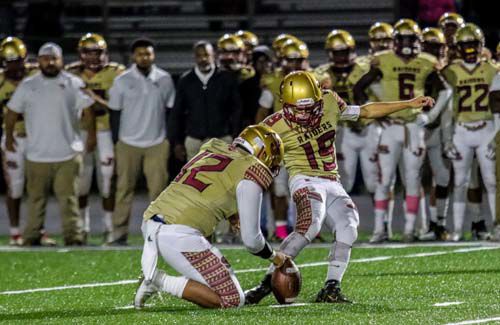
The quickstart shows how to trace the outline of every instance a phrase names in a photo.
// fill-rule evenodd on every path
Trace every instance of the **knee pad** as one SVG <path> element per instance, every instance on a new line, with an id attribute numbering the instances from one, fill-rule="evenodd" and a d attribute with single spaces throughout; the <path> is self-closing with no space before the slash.
<path id="1" fill-rule="evenodd" d="M 336 234 L 335 234 L 337 242 L 341 242 L 347 245 L 352 246 L 357 239 L 358 235 L 357 227 L 351 226 L 353 225 L 348 225 L 348 226 L 341 229 L 336 229 Z"/>
<path id="2" fill-rule="evenodd" d="M 113 176 L 114 170 L 114 165 L 113 163 L 105 165 L 104 166 L 101 161 L 101 165 L 99 166 L 100 174 L 99 180 L 100 184 L 99 185 L 101 193 L 102 196 L 106 198 L 108 197 L 111 191 L 111 181 Z"/>

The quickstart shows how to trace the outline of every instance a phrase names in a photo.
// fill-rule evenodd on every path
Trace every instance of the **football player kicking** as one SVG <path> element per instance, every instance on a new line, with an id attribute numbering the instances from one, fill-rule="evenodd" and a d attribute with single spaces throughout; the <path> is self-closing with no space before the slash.
<path id="1" fill-rule="evenodd" d="M 317 295 L 316 302 L 350 302 L 341 292 L 340 283 L 348 264 L 352 246 L 357 237 L 357 230 L 359 219 L 357 209 L 339 181 L 335 152 L 335 137 L 337 126 L 340 121 L 355 121 L 359 118 L 379 118 L 395 112 L 434 104 L 430 97 L 421 96 L 407 101 L 371 103 L 361 106 L 349 106 L 335 93 L 329 90 L 322 91 L 319 83 L 310 72 L 295 72 L 285 76 L 280 89 L 280 94 L 283 109 L 271 115 L 262 123 L 269 126 L 279 134 L 285 146 L 284 163 L 290 175 L 289 184 L 293 199 L 297 207 L 297 219 L 294 231 L 281 244 L 279 251 L 294 258 L 315 238 L 324 222 L 333 230 L 335 241 L 331 249 L 325 285 Z M 255 304 L 271 293 L 271 274 L 275 268 L 272 264 L 261 283 L 245 293 L 246 304 Z"/>
<path id="2" fill-rule="evenodd" d="M 218 139 L 213 139 L 201 147 L 200 152 L 185 165 L 175 179 L 146 210 L 142 227 L 145 242 L 141 261 L 143 277 L 135 296 L 134 304 L 135 308 L 142 308 L 146 300 L 159 290 L 208 308 L 223 308 L 238 307 L 244 305 L 244 294 L 231 267 L 219 250 L 211 245 L 205 238 L 213 233 L 216 226 L 221 220 L 228 219 L 237 227 L 237 217 L 229 217 L 238 213 L 243 243 L 252 254 L 272 261 L 274 266 L 281 266 L 288 257 L 281 252 L 275 252 L 266 241 L 260 230 L 260 215 L 262 195 L 278 172 L 283 156 L 283 144 L 276 132 L 265 126 L 248 126 L 230 145 Z M 170 276 L 156 267 L 159 252 L 166 262 L 182 276 Z"/>
<path id="3" fill-rule="evenodd" d="M 461 58 L 453 61 L 440 72 L 453 89 L 453 111 L 455 127 L 452 143 L 447 145 L 447 156 L 452 159 L 454 170 L 454 200 L 453 204 L 454 232 L 451 239 L 457 241 L 462 239 L 466 202 L 465 204 L 466 191 L 470 178 L 471 164 L 475 154 L 486 190 L 491 213 L 495 215 L 495 199 L 496 187 L 495 164 L 495 143 L 494 139 L 497 129 L 500 124 L 498 118 L 498 107 L 489 104 L 489 92 L 495 76 L 498 72 L 497 67 L 490 61 L 481 59 L 484 38 L 481 30 L 475 24 L 466 24 L 455 33 L 455 42 Z M 490 104 L 496 104 L 495 100 Z"/>

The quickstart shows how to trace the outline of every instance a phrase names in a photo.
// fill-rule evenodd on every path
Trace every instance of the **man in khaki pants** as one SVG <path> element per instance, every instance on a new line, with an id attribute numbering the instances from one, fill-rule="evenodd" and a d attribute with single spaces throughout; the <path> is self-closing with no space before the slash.
<path id="1" fill-rule="evenodd" d="M 167 164 L 169 152 L 169 144 L 166 138 L 166 109 L 173 105 L 175 94 L 175 88 L 170 74 L 152 64 L 155 58 L 153 43 L 146 39 L 140 39 L 133 42 L 132 49 L 134 64 L 115 80 L 110 91 L 109 107 L 111 108 L 111 125 L 114 134 L 118 133 L 118 142 L 115 150 L 117 178 L 116 203 L 113 215 L 113 231 L 107 243 L 115 245 L 127 245 L 128 227 L 136 182 L 142 169 L 146 179 L 151 202 L 156 198 L 167 185 L 168 181 Z"/>
<path id="2" fill-rule="evenodd" d="M 82 80 L 62 70 L 63 65 L 61 48 L 53 43 L 46 43 L 39 49 L 38 60 L 41 71 L 23 80 L 7 104 L 8 110 L 5 118 L 6 138 L 6 149 L 13 152 L 17 149 L 13 131 L 14 125 L 20 115 L 24 115 L 27 136 L 26 155 L 26 170 L 28 201 L 28 220 L 24 233 L 25 245 L 40 245 L 41 234 L 40 230 L 43 224 L 47 200 L 52 189 L 60 204 L 63 234 L 65 245 L 83 245 L 82 229 L 79 217 L 77 194 L 77 179 L 81 163 L 81 153 L 83 146 L 79 135 L 78 124 L 83 112 L 90 117 L 90 121 L 95 124 L 92 113 L 89 108 L 95 101 L 82 91 L 84 84 Z M 93 150 L 95 146 L 95 128 L 87 141 L 87 149 Z"/>

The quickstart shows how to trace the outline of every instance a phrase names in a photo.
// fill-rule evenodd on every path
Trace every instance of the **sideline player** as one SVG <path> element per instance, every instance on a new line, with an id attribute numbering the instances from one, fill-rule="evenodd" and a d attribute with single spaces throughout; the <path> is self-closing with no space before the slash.
<path id="1" fill-rule="evenodd" d="M 67 71 L 76 75 L 82 79 L 86 85 L 100 100 L 94 104 L 93 110 L 96 116 L 97 150 L 93 152 L 85 152 L 84 157 L 84 162 L 79 182 L 79 206 L 86 237 L 90 231 L 90 209 L 88 201 L 88 196 L 91 188 L 94 166 L 97 167 L 97 178 L 99 190 L 102 198 L 104 232 L 105 242 L 111 232 L 112 222 L 112 213 L 114 209 L 114 190 L 112 185 L 114 170 L 114 150 L 109 121 L 109 116 L 107 104 L 108 96 L 108 91 L 111 87 L 115 78 L 126 69 L 123 65 L 108 61 L 107 43 L 101 35 L 92 33 L 87 33 L 79 39 L 78 48 L 80 60 L 64 67 Z M 82 124 L 82 137 L 85 142 L 89 128 L 88 122 Z"/>
<path id="2" fill-rule="evenodd" d="M 299 71 L 286 76 L 280 89 L 280 96 L 283 109 L 269 116 L 262 124 L 269 126 L 278 133 L 283 141 L 285 149 L 284 162 L 290 176 L 289 183 L 290 191 L 297 208 L 297 219 L 294 231 L 280 244 L 280 251 L 294 258 L 316 237 L 325 221 L 332 229 L 336 239 L 331 248 L 325 285 L 317 295 L 316 302 L 350 302 L 341 292 L 340 284 L 348 264 L 352 246 L 356 239 L 359 220 L 357 208 L 338 180 L 337 164 L 335 153 L 335 136 L 338 123 L 345 120 L 355 121 L 359 118 L 379 118 L 395 112 L 433 104 L 433 99 L 423 96 L 406 101 L 372 103 L 361 106 L 349 106 L 335 93 L 329 90 L 323 92 L 318 81 L 311 72 Z M 245 293 L 246 304 L 256 304 L 271 292 L 271 275 L 275 267 L 271 266 L 260 284 Z"/>
<path id="3" fill-rule="evenodd" d="M 404 184 L 406 188 L 406 207 L 403 240 L 408 242 L 415 240 L 414 233 L 415 223 L 419 207 L 421 183 L 420 169 L 422 165 L 425 151 L 424 134 L 423 126 L 427 123 L 426 115 L 421 114 L 422 107 L 391 114 L 384 122 L 386 125 L 383 129 L 378 150 L 378 160 L 380 167 L 380 179 L 377 185 L 375 196 L 375 227 L 371 242 L 380 242 L 387 239 L 384 224 L 388 208 L 390 189 L 393 183 L 398 164 L 402 163 Z M 394 51 L 381 52 L 373 58 L 370 71 L 361 78 L 354 88 L 357 103 L 364 103 L 367 99 L 366 91 L 371 83 L 379 81 L 382 89 L 380 99 L 388 101 L 410 99 L 417 95 L 423 95 L 427 89 L 433 89 L 439 94 L 435 109 L 441 111 L 449 100 L 449 94 L 438 74 L 437 61 L 433 56 L 421 52 L 421 31 L 417 23 L 409 19 L 401 19 L 394 25 Z"/>
<path id="4" fill-rule="evenodd" d="M 204 307 L 213 308 L 223 308 L 238 307 L 244 305 L 244 294 L 234 273 L 228 262 L 218 249 L 210 244 L 205 238 L 211 235 L 219 222 L 239 212 L 239 221 L 243 243 L 252 254 L 272 261 L 275 266 L 281 266 L 287 257 L 282 252 L 275 252 L 264 238 L 260 229 L 260 215 L 262 196 L 279 170 L 283 155 L 283 144 L 279 136 L 267 126 L 248 126 L 230 145 L 218 139 L 213 139 L 202 146 L 200 152 L 185 165 L 175 179 L 150 205 L 144 214 L 142 229 L 145 241 L 141 262 L 144 277 L 136 293 L 134 304 L 135 308 L 142 308 L 146 300 L 157 291 L 166 292 Z M 156 267 L 159 252 L 166 262 L 182 276 L 171 276 Z M 237 224 L 237 219 L 231 218 L 233 226 Z"/>
<path id="5" fill-rule="evenodd" d="M 496 178 L 495 173 L 495 132 L 498 122 L 496 111 L 492 111 L 489 104 L 489 93 L 494 77 L 499 71 L 492 61 L 482 60 L 481 55 L 484 44 L 484 37 L 480 28 L 473 24 L 468 23 L 459 28 L 455 36 L 456 45 L 462 59 L 455 60 L 445 67 L 441 72 L 447 82 L 453 89 L 453 108 L 455 127 L 452 145 L 447 145 L 453 150 L 448 150 L 447 154 L 452 160 L 454 171 L 454 201 L 453 205 L 454 231 L 450 240 L 458 241 L 463 239 L 463 225 L 465 214 L 465 206 L 466 191 L 471 175 L 471 165 L 475 154 L 480 169 L 483 181 L 487 191 L 488 201 L 491 213 L 495 213 Z"/>

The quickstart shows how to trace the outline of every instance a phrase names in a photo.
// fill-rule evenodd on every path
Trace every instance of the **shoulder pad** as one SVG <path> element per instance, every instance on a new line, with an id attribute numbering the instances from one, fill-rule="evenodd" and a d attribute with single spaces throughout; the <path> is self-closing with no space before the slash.
<path id="1" fill-rule="evenodd" d="M 331 65 L 330 63 L 327 63 L 320 65 L 315 68 L 314 71 L 317 73 L 324 73 L 326 72 L 330 69 Z"/>
<path id="2" fill-rule="evenodd" d="M 65 70 L 72 72 L 80 70 L 83 68 L 83 63 L 81 61 L 77 61 L 72 63 L 71 63 L 65 66 Z"/>
<path id="3" fill-rule="evenodd" d="M 110 69 L 122 71 L 126 69 L 127 68 L 123 65 L 119 63 L 115 62 L 109 62 L 105 67 Z"/>
<path id="4" fill-rule="evenodd" d="M 264 124 L 271 127 L 284 117 L 281 111 L 278 111 L 266 117 L 262 122 Z"/>
<path id="5" fill-rule="evenodd" d="M 437 58 L 429 53 L 421 52 L 418 57 L 421 59 L 431 62 L 433 64 L 437 64 L 438 62 Z"/>

